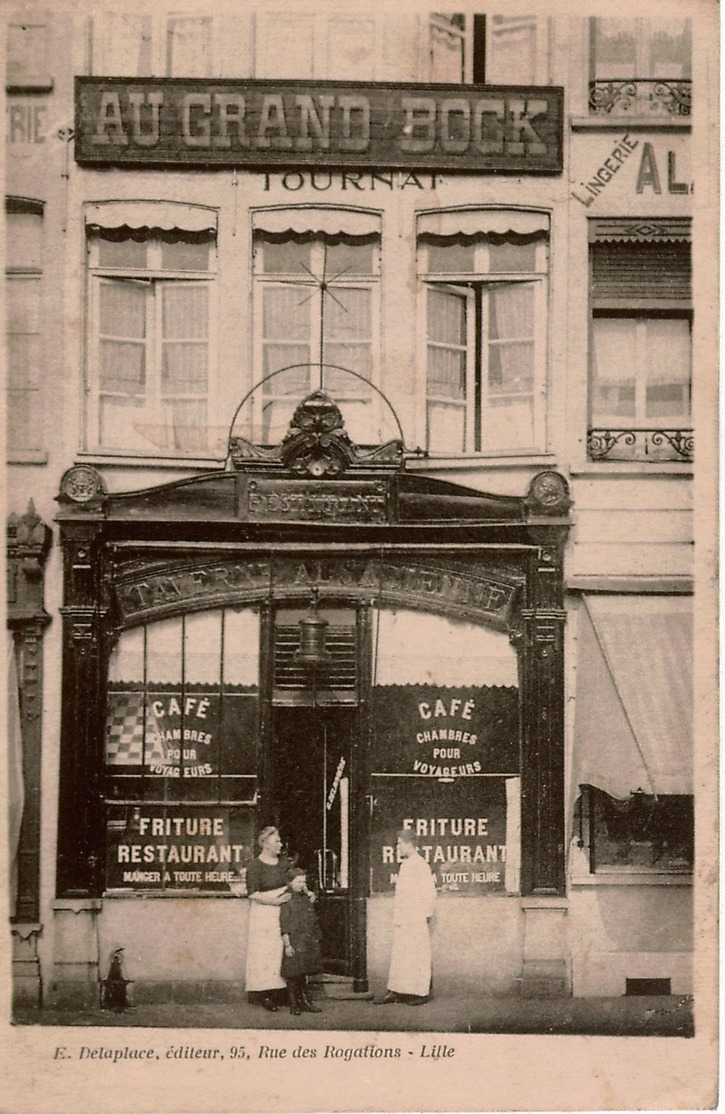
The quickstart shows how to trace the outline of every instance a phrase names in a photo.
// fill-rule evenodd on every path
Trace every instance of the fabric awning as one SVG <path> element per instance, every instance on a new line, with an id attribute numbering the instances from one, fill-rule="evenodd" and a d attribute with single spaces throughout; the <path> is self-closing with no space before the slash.
<path id="1" fill-rule="evenodd" d="M 381 219 L 378 213 L 350 208 L 330 208 L 319 206 L 302 206 L 292 209 L 282 208 L 259 211 L 253 214 L 253 230 L 277 234 L 288 232 L 299 234 L 313 234 L 364 236 L 379 233 L 380 229 Z"/>
<path id="2" fill-rule="evenodd" d="M 179 230 L 190 232 L 217 231 L 217 210 L 212 208 L 175 202 L 139 201 L 109 201 L 87 204 L 85 211 L 85 221 L 87 226 L 108 229 L 127 227 L 135 230 L 156 228 L 164 231 Z"/>
<path id="3" fill-rule="evenodd" d="M 608 595 L 586 595 L 579 615 L 575 731 L 572 782 L 574 796 L 580 785 L 590 784 L 619 799 L 628 799 L 631 793 L 639 790 L 652 795 L 691 794 L 693 790 L 692 765 L 692 662 L 693 658 L 691 597 Z"/>
<path id="4" fill-rule="evenodd" d="M 419 214 L 418 219 L 418 235 L 433 235 L 442 237 L 463 236 L 480 236 L 488 234 L 505 235 L 511 233 L 518 235 L 531 235 L 549 232 L 549 219 L 547 213 L 499 209 L 466 209 Z"/>

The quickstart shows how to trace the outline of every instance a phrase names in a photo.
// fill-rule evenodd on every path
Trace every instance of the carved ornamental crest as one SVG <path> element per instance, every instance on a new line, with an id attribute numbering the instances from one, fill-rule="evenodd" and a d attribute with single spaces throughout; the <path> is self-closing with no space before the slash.
<path id="1" fill-rule="evenodd" d="M 279 446 L 268 448 L 255 445 L 239 436 L 230 438 L 230 454 L 235 469 L 241 471 L 266 465 L 276 469 L 282 469 L 299 477 L 317 479 L 337 477 L 349 469 L 376 467 L 391 470 L 402 470 L 404 463 L 402 442 L 396 439 L 371 448 L 354 445 L 345 429 L 342 414 L 336 403 L 323 390 L 316 390 L 299 404 L 294 413 L 288 431 Z"/>

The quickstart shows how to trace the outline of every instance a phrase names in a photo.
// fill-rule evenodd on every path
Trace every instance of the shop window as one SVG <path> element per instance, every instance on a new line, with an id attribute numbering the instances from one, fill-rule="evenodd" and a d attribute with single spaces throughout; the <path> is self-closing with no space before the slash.
<path id="1" fill-rule="evenodd" d="M 672 20 L 593 18 L 591 22 L 590 42 L 591 50 L 591 68 L 589 105 L 591 114 L 607 116 L 628 116 L 689 117 L 691 109 L 691 20 Z"/>
<path id="2" fill-rule="evenodd" d="M 490 896 L 517 892 L 520 884 L 520 711 L 516 654 L 506 635 L 474 624 L 416 612 L 381 609 L 374 623 L 371 716 L 376 728 L 370 742 L 368 761 L 371 777 L 372 840 L 371 885 L 373 892 L 392 892 L 398 867 L 395 855 L 395 832 L 410 827 L 419 836 L 421 853 L 431 865 L 439 890 Z"/>
<path id="3" fill-rule="evenodd" d="M 548 80 L 548 20 L 532 16 L 496 16 L 486 17 L 486 44 L 485 81 L 490 84 L 517 84 L 528 85 L 545 84 Z"/>
<path id="4" fill-rule="evenodd" d="M 547 311 L 548 219 L 538 214 L 464 211 L 419 218 L 418 261 L 423 290 L 426 337 L 427 399 L 426 447 L 433 453 L 457 454 L 479 452 L 528 452 L 544 449 Z"/>
<path id="5" fill-rule="evenodd" d="M 6 55 L 6 86 L 14 88 L 48 89 L 52 87 L 52 79 L 49 75 L 47 50 L 48 28 L 46 22 L 30 19 L 21 21 L 12 21 L 7 24 Z"/>
<path id="6" fill-rule="evenodd" d="M 90 226 L 88 232 L 90 331 L 88 350 L 89 405 L 87 419 L 89 448 L 144 452 L 203 453 L 214 447 L 210 443 L 210 412 L 213 406 L 214 283 L 216 268 L 215 237 L 211 228 L 164 228 L 123 224 L 112 227 Z M 201 220 L 187 223 L 206 224 L 211 221 L 201 213 Z"/>
<path id="7" fill-rule="evenodd" d="M 591 873 L 609 872 L 623 869 L 670 872 L 691 872 L 694 858 L 694 825 L 693 798 L 689 796 L 655 796 L 639 792 L 632 793 L 628 799 L 619 800 L 594 787 L 585 786 L 579 804 L 579 843 L 588 853 Z"/>
<path id="8" fill-rule="evenodd" d="M 6 342 L 7 364 L 7 448 L 11 457 L 16 452 L 39 450 L 42 446 L 43 427 L 41 408 L 40 384 L 43 373 L 43 330 L 42 326 L 43 272 L 43 203 L 9 198 L 6 202 Z"/>
<path id="9" fill-rule="evenodd" d="M 257 612 L 227 609 L 157 622 L 122 633 L 110 659 L 105 740 L 105 792 L 108 832 L 108 887 L 112 889 L 194 889 L 227 890 L 252 850 L 249 844 L 256 788 L 258 701 L 257 697 L 259 622 Z"/>
<path id="10" fill-rule="evenodd" d="M 379 377 L 380 238 L 377 232 L 364 231 L 360 234 L 333 230 L 338 223 L 333 213 L 327 221 L 329 230 L 296 231 L 308 216 L 304 212 L 294 221 L 295 227 L 277 232 L 270 230 L 288 222 L 278 210 L 273 219 L 257 218 L 268 227 L 254 232 L 255 331 L 255 381 L 263 381 L 253 436 L 268 444 L 277 443 L 286 432 L 295 406 L 315 388 L 325 389 L 340 406 L 349 436 L 358 443 L 367 444 L 379 439 L 379 410 L 373 385 Z M 366 229 L 377 223 L 377 218 L 363 217 Z M 349 223 L 343 214 L 342 227 Z"/>
<path id="11" fill-rule="evenodd" d="M 681 221 L 682 227 L 673 228 L 671 222 L 595 221 L 591 223 L 591 420 L 589 434 L 589 454 L 592 459 L 657 461 L 666 460 L 691 461 L 693 454 L 693 435 L 691 421 L 691 278 L 689 222 Z"/>

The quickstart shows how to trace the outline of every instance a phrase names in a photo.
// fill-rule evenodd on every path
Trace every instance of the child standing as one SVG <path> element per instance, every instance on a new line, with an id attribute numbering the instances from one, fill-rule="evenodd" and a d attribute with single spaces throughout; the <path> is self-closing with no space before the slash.
<path id="1" fill-rule="evenodd" d="M 318 1013 L 322 1012 L 310 999 L 307 987 L 306 976 L 320 971 L 322 966 L 319 927 L 313 905 L 314 897 L 307 888 L 305 871 L 293 866 L 287 871 L 288 886 L 292 897 L 280 910 L 280 927 L 284 948 L 281 972 L 287 983 L 291 1014 L 298 1015 L 302 1012 Z"/>

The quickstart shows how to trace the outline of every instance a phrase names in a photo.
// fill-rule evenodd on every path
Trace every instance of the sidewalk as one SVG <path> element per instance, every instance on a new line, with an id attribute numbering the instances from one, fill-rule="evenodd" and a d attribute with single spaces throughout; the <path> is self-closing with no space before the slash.
<path id="1" fill-rule="evenodd" d="M 178 1028 L 286 1031 L 360 1031 L 519 1034 L 548 1034 L 692 1037 L 694 1032 L 692 999 L 684 996 L 530 999 L 468 996 L 437 998 L 421 1006 L 393 1005 L 379 1006 L 368 1000 L 316 1000 L 323 1013 L 293 1016 L 282 1006 L 277 1013 L 268 1013 L 243 1001 L 232 1003 L 169 1003 L 139 1005 L 119 1014 L 99 1009 L 80 1011 L 18 1011 L 13 1021 L 19 1025 L 156 1028 Z"/>

